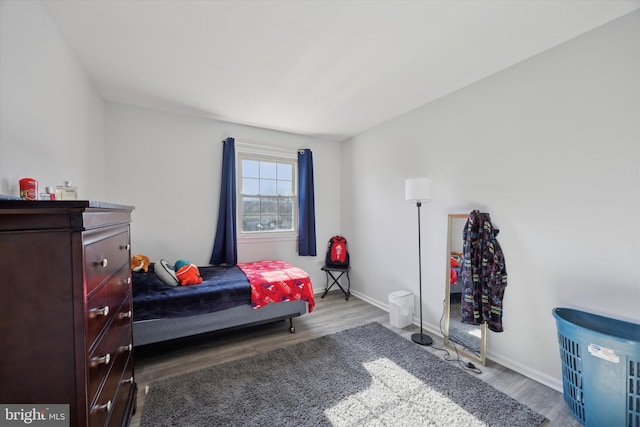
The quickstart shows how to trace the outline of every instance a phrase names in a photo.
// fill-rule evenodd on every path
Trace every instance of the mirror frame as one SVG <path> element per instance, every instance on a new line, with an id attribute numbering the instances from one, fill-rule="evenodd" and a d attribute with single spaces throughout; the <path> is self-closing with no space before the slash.
<path id="1" fill-rule="evenodd" d="M 481 333 L 480 342 L 480 356 L 472 352 L 462 349 L 460 345 L 449 340 L 450 317 L 451 311 L 450 306 L 451 302 L 450 295 L 450 269 L 452 229 L 453 220 L 458 219 L 468 219 L 468 214 L 448 214 L 447 239 L 445 293 L 445 307 L 444 324 L 443 339 L 445 347 L 452 349 L 468 358 L 481 363 L 483 366 L 486 365 L 486 349 L 487 327 L 486 321 L 479 325 Z"/>

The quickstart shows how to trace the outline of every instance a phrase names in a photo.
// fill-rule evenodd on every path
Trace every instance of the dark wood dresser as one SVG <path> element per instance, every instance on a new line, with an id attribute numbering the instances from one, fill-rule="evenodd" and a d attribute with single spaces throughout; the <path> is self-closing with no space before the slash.
<path id="1" fill-rule="evenodd" d="M 134 375 L 132 331 L 132 300 L 130 266 L 130 224 L 132 207 L 89 201 L 0 201 L 0 404 L 69 404 L 70 426 L 128 426 L 135 407 L 136 385 Z"/>

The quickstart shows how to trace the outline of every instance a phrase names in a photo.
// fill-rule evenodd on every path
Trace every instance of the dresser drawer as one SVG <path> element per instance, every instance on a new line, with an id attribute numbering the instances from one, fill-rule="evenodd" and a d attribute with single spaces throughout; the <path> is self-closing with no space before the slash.
<path id="1" fill-rule="evenodd" d="M 87 351 L 91 352 L 96 339 L 105 326 L 110 323 L 117 316 L 121 316 L 131 309 L 128 296 L 130 277 L 128 266 L 123 266 L 106 284 L 98 289 L 90 298 L 87 303 Z M 127 303 L 123 307 L 123 302 Z"/>
<path id="2" fill-rule="evenodd" d="M 106 404 L 111 398 L 117 388 L 118 382 L 128 358 L 132 352 L 133 348 L 131 336 L 131 322 L 117 322 L 117 318 L 107 332 L 99 342 L 94 352 L 90 355 L 87 368 L 88 387 L 88 401 L 93 402 L 96 395 L 100 394 L 92 406 L 92 412 L 99 412 L 96 408 Z"/>
<path id="3" fill-rule="evenodd" d="M 108 423 L 109 426 L 118 427 L 123 426 L 123 420 L 127 419 L 126 415 L 125 415 L 128 408 L 130 395 L 135 392 L 135 383 L 133 373 L 133 355 L 130 355 L 121 378 L 118 390 L 114 400 L 114 405 L 111 416 Z"/>
<path id="4" fill-rule="evenodd" d="M 112 370 L 104 387 L 93 403 L 89 413 L 89 427 L 106 426 L 109 419 L 109 425 L 121 425 L 130 394 L 131 388 L 134 387 L 133 366 L 133 356 L 124 354 L 121 358 L 121 363 Z"/>
<path id="5" fill-rule="evenodd" d="M 105 231 L 93 233 L 86 232 L 85 241 L 89 242 L 85 245 L 84 254 L 85 275 L 87 294 L 89 294 L 106 279 L 126 265 L 129 265 L 130 255 L 129 233 L 128 229 L 118 229 L 113 231 Z"/>
<path id="6" fill-rule="evenodd" d="M 125 411 L 121 407 L 120 400 L 127 400 L 129 396 L 128 390 L 133 384 L 133 361 L 131 349 L 122 349 L 115 355 L 115 359 L 106 377 L 103 385 L 95 399 L 91 405 L 89 413 L 89 426 L 103 426 L 111 416 L 112 419 L 121 418 L 112 414 Z M 120 395 L 126 392 L 125 396 Z"/>

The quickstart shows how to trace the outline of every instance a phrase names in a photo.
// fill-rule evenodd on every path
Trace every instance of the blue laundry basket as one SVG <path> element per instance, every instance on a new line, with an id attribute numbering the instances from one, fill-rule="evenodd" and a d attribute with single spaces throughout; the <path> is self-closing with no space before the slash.
<path id="1" fill-rule="evenodd" d="M 584 425 L 590 427 L 608 426 L 640 427 L 640 325 L 567 308 L 555 308 L 552 313 L 556 320 L 562 368 L 564 399 L 575 417 Z"/>

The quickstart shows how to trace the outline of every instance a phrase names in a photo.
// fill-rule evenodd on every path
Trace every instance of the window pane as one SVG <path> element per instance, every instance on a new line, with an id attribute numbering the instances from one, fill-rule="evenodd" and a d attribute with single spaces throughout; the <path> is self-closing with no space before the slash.
<path id="1" fill-rule="evenodd" d="M 278 200 L 279 225 L 279 229 L 284 230 L 293 230 L 294 228 L 293 224 L 294 212 L 294 202 L 293 198 L 284 198 Z"/>
<path id="2" fill-rule="evenodd" d="M 293 194 L 292 185 L 292 181 L 286 181 L 278 180 L 277 183 L 277 195 L 284 196 L 290 196 Z"/>
<path id="3" fill-rule="evenodd" d="M 260 198 L 254 197 L 242 197 L 242 215 L 244 216 L 252 214 L 260 214 Z"/>
<path id="4" fill-rule="evenodd" d="M 272 196 L 277 195 L 276 188 L 276 182 L 275 180 L 267 179 L 261 179 L 260 182 L 260 195 Z"/>
<path id="5" fill-rule="evenodd" d="M 274 214 L 270 216 L 262 216 L 261 219 L 261 230 L 266 231 L 271 230 L 275 230 L 278 228 L 277 225 L 277 218 Z"/>
<path id="6" fill-rule="evenodd" d="M 276 163 L 272 162 L 261 161 L 260 164 L 260 178 L 265 179 L 276 179 L 277 175 L 276 174 Z"/>
<path id="7" fill-rule="evenodd" d="M 278 229 L 283 230 L 293 230 L 292 217 L 291 215 L 283 215 L 285 216 L 280 216 L 280 221 L 278 225 Z"/>
<path id="8" fill-rule="evenodd" d="M 242 194 L 249 195 L 260 195 L 260 180 L 255 178 L 243 178 L 242 183 Z"/>
<path id="9" fill-rule="evenodd" d="M 292 215 L 294 206 L 293 199 L 291 198 L 284 198 L 278 200 L 278 212 L 282 215 Z"/>
<path id="10" fill-rule="evenodd" d="M 289 180 L 293 179 L 292 178 L 293 170 L 293 166 L 290 164 L 282 163 L 278 163 L 277 166 L 277 175 L 278 179 Z"/>
<path id="11" fill-rule="evenodd" d="M 244 216 L 242 219 L 242 231 L 244 232 L 261 231 L 260 222 L 260 217 L 258 216 Z"/>
<path id="12" fill-rule="evenodd" d="M 259 178 L 259 161 L 243 159 L 242 162 L 242 173 L 243 177 Z"/>
<path id="13" fill-rule="evenodd" d="M 260 213 L 263 215 L 277 215 L 278 211 L 278 199 L 272 198 L 261 198 Z"/>

